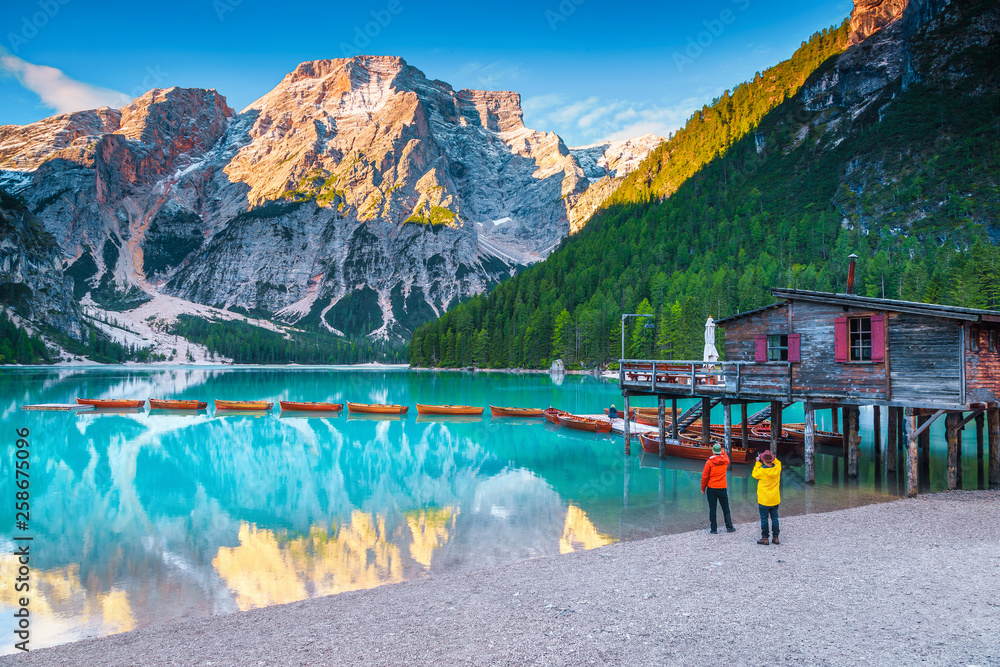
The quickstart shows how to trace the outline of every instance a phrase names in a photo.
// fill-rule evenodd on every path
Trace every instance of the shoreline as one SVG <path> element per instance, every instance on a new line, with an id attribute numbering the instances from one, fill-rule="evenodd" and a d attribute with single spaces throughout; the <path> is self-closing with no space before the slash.
<path id="1" fill-rule="evenodd" d="M 900 664 L 901 650 L 915 662 L 931 664 L 998 664 L 1000 655 L 995 626 L 1000 565 L 996 544 L 1000 513 L 1000 490 L 947 492 L 819 514 L 782 517 L 782 546 L 759 546 L 757 522 L 737 524 L 737 533 L 709 535 L 707 529 L 608 545 L 594 550 L 523 561 L 479 570 L 430 576 L 405 582 L 231 614 L 209 617 L 0 657 L 0 664 L 90 665 L 385 664 L 634 664 Z"/>

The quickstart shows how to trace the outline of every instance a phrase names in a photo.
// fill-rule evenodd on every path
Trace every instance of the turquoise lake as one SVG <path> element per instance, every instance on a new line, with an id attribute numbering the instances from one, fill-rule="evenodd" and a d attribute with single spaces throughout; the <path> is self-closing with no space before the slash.
<path id="1" fill-rule="evenodd" d="M 534 420 L 483 417 L 456 421 L 418 417 L 415 402 L 559 408 L 588 415 L 622 402 L 616 383 L 590 376 L 416 371 L 406 369 L 185 367 L 11 368 L 0 371 L 0 403 L 7 442 L 2 459 L 4 503 L 14 504 L 15 429 L 30 429 L 30 530 L 17 532 L 11 511 L 0 522 L 3 634 L 11 638 L 15 572 L 14 535 L 31 535 L 32 648 L 213 614 L 227 613 L 422 577 L 597 547 L 611 542 L 707 528 L 707 506 L 700 490 L 701 463 L 642 454 L 637 440 L 626 458 L 621 437 L 579 433 Z M 871 408 L 862 410 L 862 450 L 858 480 L 846 480 L 841 457 L 817 455 L 815 486 L 802 483 L 802 467 L 788 460 L 782 482 L 782 515 L 827 511 L 894 499 L 903 485 L 894 472 L 875 475 Z M 74 401 L 78 398 L 194 398 L 209 401 L 209 410 L 194 414 L 26 412 L 22 404 Z M 277 400 L 402 403 L 412 407 L 404 418 L 380 419 L 346 414 L 308 418 L 278 414 Z M 735 521 L 756 521 L 755 483 L 747 466 L 736 465 L 728 478 Z M 274 400 L 276 410 L 263 416 L 214 414 L 211 399 Z M 923 481 L 924 492 L 944 489 L 944 446 L 942 419 L 932 430 L 931 477 Z M 972 422 L 965 430 L 964 487 L 981 487 Z M 743 527 L 732 539 L 757 539 L 756 529 Z M 800 405 L 786 412 L 785 422 L 802 421 Z M 818 428 L 830 428 L 830 411 L 820 411 Z"/>

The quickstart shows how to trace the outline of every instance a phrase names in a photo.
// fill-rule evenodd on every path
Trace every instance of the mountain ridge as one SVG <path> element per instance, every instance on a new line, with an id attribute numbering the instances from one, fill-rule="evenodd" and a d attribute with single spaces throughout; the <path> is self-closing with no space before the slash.
<path id="1" fill-rule="evenodd" d="M 205 89 L 153 89 L 120 110 L 102 109 L 58 115 L 27 126 L 0 126 L 0 185 L 19 195 L 56 240 L 79 295 L 88 295 L 95 307 L 127 313 L 159 293 L 216 309 L 227 309 L 340 335 L 405 340 L 414 327 L 544 257 L 610 194 L 660 138 L 649 136 L 587 149 L 587 169 L 557 135 L 525 128 L 517 92 L 455 90 L 396 57 L 362 56 L 302 63 L 270 91 L 237 114 L 217 91 Z"/>
<path id="2" fill-rule="evenodd" d="M 632 173 L 582 231 L 544 261 L 416 331 L 410 349 L 414 365 L 539 367 L 558 357 L 568 365 L 602 365 L 619 357 L 619 316 L 623 313 L 650 314 L 656 324 L 652 333 L 641 326 L 625 327 L 626 357 L 700 359 L 704 320 L 769 304 L 771 285 L 836 292 L 845 288 L 847 255 L 857 253 L 858 291 L 864 295 L 1000 309 L 1000 167 L 996 120 L 1000 112 L 999 11 L 994 2 L 953 0 L 949 3 L 897 4 L 893 20 L 850 47 L 853 21 L 816 35 L 792 58 L 735 89 L 745 96 L 726 95 L 704 109 Z M 799 82 L 794 93 L 770 105 L 783 81 Z M 868 12 L 870 3 L 860 0 L 855 11 Z"/>

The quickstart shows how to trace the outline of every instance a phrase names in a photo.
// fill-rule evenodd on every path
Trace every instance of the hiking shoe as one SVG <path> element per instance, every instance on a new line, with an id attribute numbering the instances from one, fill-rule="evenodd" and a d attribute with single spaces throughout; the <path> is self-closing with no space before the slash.
<path id="1" fill-rule="evenodd" d="M 765 537 L 757 541 L 757 544 L 763 545 L 767 545 L 770 543 L 768 538 Z"/>
<path id="2" fill-rule="evenodd" d="M 777 536 L 774 536 L 772 543 L 776 545 L 780 544 L 779 540 Z"/>
<path id="3" fill-rule="evenodd" d="M 729 526 L 731 527 L 727 527 L 727 532 L 731 533 L 736 531 L 735 527 Z"/>
<path id="4" fill-rule="evenodd" d="M 716 530 L 710 530 L 710 534 L 717 534 L 718 531 Z"/>

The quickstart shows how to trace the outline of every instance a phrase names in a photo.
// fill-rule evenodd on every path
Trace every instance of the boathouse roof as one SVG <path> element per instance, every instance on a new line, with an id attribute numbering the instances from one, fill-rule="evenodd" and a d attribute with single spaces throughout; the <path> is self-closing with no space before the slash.
<path id="1" fill-rule="evenodd" d="M 866 297 L 857 295 L 782 288 L 772 288 L 771 293 L 775 297 L 784 301 L 716 320 L 716 323 L 722 325 L 758 313 L 784 305 L 785 302 L 794 300 L 830 304 L 859 308 L 916 314 L 963 321 L 978 322 L 1000 322 L 1000 312 L 995 311 L 890 299 Z"/>

